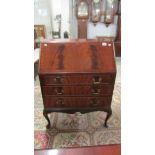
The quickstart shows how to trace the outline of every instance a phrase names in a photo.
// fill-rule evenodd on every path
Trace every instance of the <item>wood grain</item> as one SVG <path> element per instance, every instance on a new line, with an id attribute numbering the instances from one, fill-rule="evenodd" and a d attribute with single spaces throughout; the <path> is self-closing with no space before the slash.
<path id="1" fill-rule="evenodd" d="M 102 42 L 94 41 L 82 41 L 84 42 L 76 41 L 72 41 L 70 42 L 65 42 L 67 43 L 59 42 L 50 42 L 52 43 L 45 42 L 41 44 L 40 66 L 39 72 L 41 73 L 39 74 L 54 73 L 93 73 L 91 72 L 98 73 L 115 72 L 116 68 L 115 65 L 113 49 L 113 43 L 111 42 L 106 43 L 110 46 L 102 46 Z M 63 55 L 63 63 L 64 65 L 63 69 L 59 69 L 58 65 L 59 65 L 60 60 L 59 59 L 59 50 L 61 46 L 64 46 Z M 92 57 L 91 46 L 95 46 L 96 48 L 96 55 L 95 53 L 96 59 L 92 62 Z M 94 66 L 93 62 L 95 62 L 98 64 L 98 68 L 93 69 L 95 68 L 91 67 Z"/>
<path id="2" fill-rule="evenodd" d="M 67 86 L 62 86 L 58 85 L 52 86 L 43 86 L 43 94 L 49 95 L 66 96 L 90 96 L 95 95 L 93 96 L 109 95 L 107 94 L 111 95 L 113 92 L 113 85 L 105 84 L 101 85 L 103 86 L 86 85 L 82 86 L 78 85 L 75 87 L 71 86 L 73 85 Z"/>
<path id="3" fill-rule="evenodd" d="M 53 40 L 51 41 L 44 41 L 41 45 L 41 50 L 39 68 L 39 75 L 42 94 L 44 106 L 44 110 L 43 114 L 48 122 L 47 128 L 50 128 L 50 121 L 48 117 L 48 113 L 53 112 L 65 112 L 70 113 L 75 112 L 79 112 L 83 113 L 95 111 L 103 111 L 107 112 L 107 116 L 105 120 L 105 127 L 107 127 L 107 121 L 110 117 L 112 113 L 111 104 L 116 74 L 116 69 L 113 50 L 113 42 L 101 42 L 94 40 Z"/>
<path id="4" fill-rule="evenodd" d="M 75 97 L 67 96 L 69 97 L 55 96 L 56 97 L 52 96 L 47 96 L 47 95 L 43 97 L 44 105 L 45 108 L 63 108 L 61 109 L 66 108 L 72 108 L 76 109 L 77 108 L 81 108 L 98 107 L 100 111 L 100 107 L 109 108 L 111 105 L 111 95 L 102 97 L 81 97 L 73 96 Z"/>

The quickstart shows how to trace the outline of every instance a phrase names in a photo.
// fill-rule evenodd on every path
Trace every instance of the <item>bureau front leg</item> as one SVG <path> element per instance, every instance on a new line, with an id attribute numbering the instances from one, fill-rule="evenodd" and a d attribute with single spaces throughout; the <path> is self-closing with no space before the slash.
<path id="1" fill-rule="evenodd" d="M 50 129 L 51 125 L 48 115 L 49 111 L 43 110 L 43 114 L 48 123 L 46 127 L 48 129 Z"/>
<path id="2" fill-rule="evenodd" d="M 110 117 L 111 117 L 112 113 L 112 109 L 111 108 L 105 112 L 107 112 L 107 114 L 104 125 L 107 129 L 108 127 L 107 122 Z"/>

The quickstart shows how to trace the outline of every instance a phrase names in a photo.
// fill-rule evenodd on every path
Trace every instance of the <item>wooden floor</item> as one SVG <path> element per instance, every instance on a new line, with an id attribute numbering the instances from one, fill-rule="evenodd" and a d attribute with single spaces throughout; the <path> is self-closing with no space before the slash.
<path id="1" fill-rule="evenodd" d="M 73 148 L 60 149 L 38 150 L 35 151 L 34 155 L 121 155 L 121 145 L 117 144 L 119 145 L 109 145 L 99 146 L 89 147 Z"/>

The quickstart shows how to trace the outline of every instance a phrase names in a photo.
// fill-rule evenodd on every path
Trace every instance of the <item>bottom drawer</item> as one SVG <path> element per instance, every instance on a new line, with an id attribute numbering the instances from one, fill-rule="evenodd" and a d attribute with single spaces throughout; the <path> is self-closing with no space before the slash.
<path id="1" fill-rule="evenodd" d="M 77 108 L 90 107 L 88 108 L 93 107 L 107 107 L 111 106 L 111 98 L 112 98 L 111 96 L 99 97 L 56 97 L 48 96 L 44 96 L 44 104 L 45 108 L 52 108 L 57 107 L 58 109 L 58 107 L 73 108 Z"/>

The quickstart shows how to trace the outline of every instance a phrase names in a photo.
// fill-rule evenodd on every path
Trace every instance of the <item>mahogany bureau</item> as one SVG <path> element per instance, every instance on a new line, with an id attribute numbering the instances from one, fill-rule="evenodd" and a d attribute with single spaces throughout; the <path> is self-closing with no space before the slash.
<path id="1" fill-rule="evenodd" d="M 114 46 L 112 42 L 101 42 L 94 40 L 53 40 L 49 41 L 45 40 L 41 45 L 40 59 L 39 64 L 39 75 L 42 94 L 44 107 L 43 114 L 47 121 L 47 130 L 51 127 L 50 121 L 48 117 L 48 113 L 55 112 L 61 112 L 70 113 L 79 112 L 83 113 L 97 111 L 104 111 L 108 113 L 105 120 L 104 126 L 107 127 L 107 122 L 112 113 L 111 104 L 114 86 L 116 73 L 116 69 L 114 57 Z"/>

